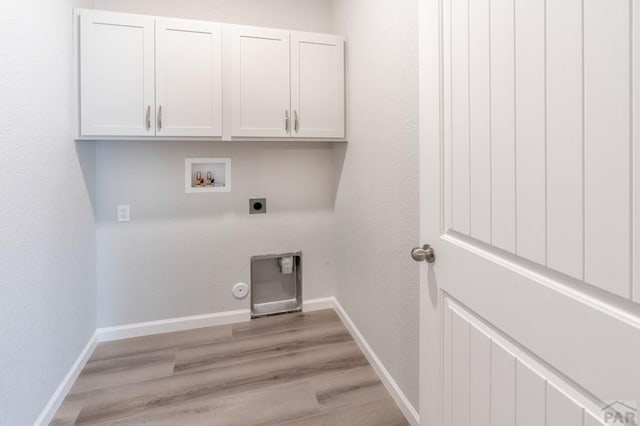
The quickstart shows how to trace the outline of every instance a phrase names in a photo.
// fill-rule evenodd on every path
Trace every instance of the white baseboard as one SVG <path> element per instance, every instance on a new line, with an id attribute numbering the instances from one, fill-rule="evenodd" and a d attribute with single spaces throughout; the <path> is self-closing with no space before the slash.
<path id="1" fill-rule="evenodd" d="M 97 330 L 91 337 L 82 351 L 44 408 L 34 424 L 36 426 L 45 426 L 49 424 L 82 370 L 93 352 L 98 343 Z"/>
<path id="2" fill-rule="evenodd" d="M 333 309 L 335 304 L 335 297 L 323 297 L 325 298 L 320 298 L 305 300 L 303 303 L 303 311 L 309 312 L 327 309 Z"/>
<path id="3" fill-rule="evenodd" d="M 249 310 L 237 310 L 210 314 L 206 314 L 135 323 L 119 326 L 97 328 L 99 342 L 111 341 L 135 337 L 207 327 L 248 321 L 251 319 Z M 308 312 L 325 309 L 330 309 L 334 307 L 334 297 L 326 297 L 324 298 L 310 299 L 303 302 L 303 309 Z"/>
<path id="4" fill-rule="evenodd" d="M 172 332 L 214 326 L 241 322 L 250 320 L 250 311 L 248 310 L 239 310 L 174 318 L 136 323 L 119 326 L 97 328 L 99 342 L 111 341 L 116 340 Z"/>
<path id="5" fill-rule="evenodd" d="M 394 400 L 409 422 L 415 426 L 419 425 L 419 414 L 394 380 L 391 375 L 347 314 L 336 298 L 332 298 L 334 305 L 334 309 L 344 324 L 382 382 Z"/>

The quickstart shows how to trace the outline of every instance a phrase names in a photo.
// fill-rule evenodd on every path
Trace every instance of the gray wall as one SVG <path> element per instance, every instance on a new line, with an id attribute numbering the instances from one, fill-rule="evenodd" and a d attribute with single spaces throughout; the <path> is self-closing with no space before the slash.
<path id="1" fill-rule="evenodd" d="M 418 268 L 406 253 L 418 243 L 417 2 L 410 0 L 395 1 L 369 0 L 247 0 L 243 1 L 97 0 L 95 8 L 304 30 L 345 34 L 348 39 L 348 145 L 321 145 L 246 143 L 100 143 L 98 150 L 98 271 L 101 326 L 248 307 L 246 301 L 236 302 L 229 293 L 232 283 L 248 280 L 248 256 L 264 252 L 302 250 L 305 255 L 305 298 L 336 295 L 413 404 L 418 405 Z M 183 195 L 182 160 L 188 156 L 233 156 L 233 193 L 224 195 Z M 268 196 L 270 213 L 265 216 L 246 216 L 248 196 Z M 132 223 L 124 225 L 114 223 L 116 204 L 126 202 L 132 204 Z M 207 261 L 195 262 L 208 253 L 214 253 Z M 291 179 L 288 193 L 281 182 Z"/>
<path id="2" fill-rule="evenodd" d="M 231 23 L 317 32 L 331 32 L 332 25 L 331 0 L 94 0 L 96 9 L 193 19 L 197 19 Z"/>
<path id="3" fill-rule="evenodd" d="M 28 425 L 33 423 L 96 329 L 95 256 L 95 232 L 92 205 L 95 150 L 92 144 L 75 144 L 71 136 L 72 54 L 72 7 L 80 2 L 24 0 L 0 3 L 0 366 L 0 425 Z"/>
<path id="4" fill-rule="evenodd" d="M 106 326 L 249 307 L 247 300 L 235 301 L 229 291 L 236 281 L 248 281 L 248 257 L 254 254 L 302 250 L 305 256 L 305 298 L 336 295 L 412 403 L 418 406 L 418 278 L 416 265 L 409 260 L 408 249 L 418 243 L 417 74 L 417 26 L 415 1 L 349 0 L 96 0 L 74 5 L 132 12 L 344 34 L 348 37 L 348 145 L 313 143 L 98 142 L 74 144 L 71 138 L 71 1 L 41 2 L 30 0 L 0 5 L 0 215 L 0 341 L 3 347 L 0 371 L 0 424 L 31 424 L 87 342 L 96 325 Z M 183 161 L 188 156 L 233 157 L 233 192 L 226 194 L 183 194 Z M 268 215 L 247 216 L 248 197 L 268 196 Z M 132 222 L 123 225 L 114 221 L 117 204 L 131 204 Z"/>
<path id="5" fill-rule="evenodd" d="M 339 158 L 344 157 L 343 169 L 335 171 L 341 175 L 335 208 L 338 241 L 337 274 L 337 297 L 413 405 L 418 408 L 419 295 L 418 282 L 418 266 L 410 259 L 409 250 L 418 243 L 419 220 L 418 167 L 418 127 L 417 2 L 412 0 L 393 1 L 373 0 L 334 0 L 336 32 L 346 34 L 348 41 L 347 68 L 349 145 L 346 152 L 336 152 Z"/>
<path id="6" fill-rule="evenodd" d="M 282 142 L 272 143 L 230 142 L 98 142 L 97 157 L 98 279 L 99 325 L 104 326 L 248 308 L 250 299 L 237 300 L 232 297 L 231 288 L 236 282 L 249 282 L 249 259 L 251 255 L 303 251 L 304 299 L 334 295 L 333 153 L 331 144 Z M 184 157 L 232 157 L 232 189 L 230 193 L 184 194 Z M 267 215 L 248 215 L 250 197 L 267 197 Z M 118 203 L 131 204 L 131 223 L 118 223 L 114 220 Z"/>
<path id="7" fill-rule="evenodd" d="M 335 197 L 332 143 L 174 142 L 98 142 L 97 175 L 98 325 L 105 326 L 248 308 L 250 299 L 237 300 L 232 297 L 231 288 L 237 282 L 249 282 L 249 258 L 254 255 L 296 251 L 303 251 L 304 299 L 334 295 L 335 274 L 333 205 Z M 126 12 L 200 19 L 331 33 L 333 25 L 330 0 L 248 0 L 242 1 L 96 0 L 95 8 Z M 232 193 L 184 194 L 184 157 L 224 157 L 232 157 Z M 267 197 L 268 214 L 248 216 L 249 197 Z M 117 204 L 130 204 L 132 222 L 125 224 L 115 223 Z"/>

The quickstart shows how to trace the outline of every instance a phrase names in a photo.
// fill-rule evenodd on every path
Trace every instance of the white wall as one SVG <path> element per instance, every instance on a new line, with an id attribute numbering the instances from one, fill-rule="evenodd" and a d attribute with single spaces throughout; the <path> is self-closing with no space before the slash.
<path id="1" fill-rule="evenodd" d="M 92 205 L 95 150 L 92 144 L 75 144 L 71 135 L 72 7 L 81 3 L 70 1 L 24 1 L 0 3 L 0 348 L 0 425 L 27 425 L 33 423 L 95 330 L 95 232 Z"/>
<path id="2" fill-rule="evenodd" d="M 231 23 L 317 32 L 331 32 L 332 26 L 331 0 L 183 0 L 94 0 L 95 9 L 164 16 L 206 20 Z"/>
<path id="3" fill-rule="evenodd" d="M 249 298 L 238 301 L 232 297 L 231 286 L 237 282 L 249 282 L 249 258 L 254 255 L 302 250 L 304 274 L 303 294 L 305 299 L 334 295 L 333 158 L 331 144 L 282 142 L 275 143 L 181 142 L 98 142 L 97 157 L 98 278 L 99 326 L 105 326 L 223 311 L 249 308 Z M 232 157 L 232 189 L 230 193 L 184 194 L 184 157 L 224 157 Z M 253 197 L 267 197 L 267 215 L 248 215 L 249 201 Z M 116 206 L 120 203 L 131 204 L 131 223 L 115 222 Z"/>
<path id="4" fill-rule="evenodd" d="M 335 171 L 341 175 L 335 206 L 337 245 L 337 297 L 413 405 L 418 408 L 418 266 L 409 256 L 410 249 L 418 244 L 418 137 L 417 2 L 412 0 L 393 1 L 373 0 L 334 0 L 335 31 L 346 35 L 348 42 L 347 110 L 348 148 L 337 151 L 337 159 L 345 158 L 343 166 Z"/>
<path id="5" fill-rule="evenodd" d="M 235 281 L 248 281 L 250 255 L 302 249 L 304 254 L 305 298 L 336 295 L 412 403 L 418 405 L 418 270 L 407 254 L 410 247 L 418 243 L 417 142 L 417 49 L 416 6 L 413 1 L 391 2 L 356 0 L 137 1 L 95 0 L 78 6 L 313 31 L 344 33 L 348 38 L 348 146 L 313 143 L 100 142 L 74 145 L 70 137 L 71 2 L 23 2 L 1 11 L 0 63 L 0 183 L 0 237 L 1 345 L 16 349 L 1 352 L 0 424 L 28 424 L 35 418 L 95 328 L 95 279 L 98 275 L 98 326 L 105 326 L 248 307 L 248 300 L 235 301 L 229 291 Z M 186 156 L 231 156 L 233 160 L 233 193 L 184 195 L 182 162 Z M 269 214 L 248 216 L 248 197 L 267 196 Z M 131 223 L 115 223 L 115 207 L 123 202 L 131 205 Z M 96 211 L 97 234 L 95 238 L 92 200 Z"/>
<path id="6" fill-rule="evenodd" d="M 333 208 L 335 193 L 332 145 L 325 143 L 175 142 L 98 142 L 97 169 L 98 325 L 107 326 L 238 309 L 249 309 L 249 298 L 239 301 L 232 297 L 231 288 L 236 282 L 249 282 L 249 258 L 254 255 L 302 250 L 303 254 L 304 282 L 304 299 L 334 295 L 334 235 Z M 244 24 L 326 32 L 332 32 L 331 2 L 327 0 L 211 1 L 108 1 L 96 0 L 95 8 L 135 13 L 203 19 Z M 232 156 L 232 193 L 184 195 L 184 157 L 219 157 Z M 249 197 L 267 197 L 268 214 L 248 216 Z M 132 220 L 128 225 L 115 223 L 115 213 L 117 204 L 130 204 Z"/>
<path id="7" fill-rule="evenodd" d="M 155 15 L 216 20 L 224 22 L 343 34 L 347 35 L 349 145 L 306 144 L 284 143 L 188 143 L 100 142 L 97 149 L 99 326 L 105 326 L 248 307 L 248 301 L 235 301 L 229 292 L 232 283 L 249 280 L 249 257 L 254 254 L 299 250 L 304 252 L 305 298 L 336 295 L 411 401 L 417 408 L 418 386 L 418 269 L 407 253 L 418 241 L 417 40 L 417 4 L 413 1 L 394 2 L 355 0 L 281 0 L 209 1 L 96 0 L 95 8 Z M 183 195 L 183 159 L 187 156 L 233 156 L 233 191 L 229 194 Z M 248 197 L 267 196 L 269 213 L 263 216 L 247 216 Z M 118 203 L 131 203 L 132 223 L 115 224 L 115 210 Z"/>

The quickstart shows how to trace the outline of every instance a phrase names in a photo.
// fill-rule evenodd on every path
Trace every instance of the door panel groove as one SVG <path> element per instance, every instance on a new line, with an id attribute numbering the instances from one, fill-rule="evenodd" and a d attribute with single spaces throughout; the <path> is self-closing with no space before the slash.
<path id="1" fill-rule="evenodd" d="M 640 311 L 636 304 L 591 286 L 585 287 L 583 281 L 577 280 L 572 277 L 549 270 L 537 264 L 518 257 L 508 252 L 499 249 L 456 232 L 449 232 L 441 236 L 442 240 L 462 248 L 507 269 L 532 280 L 539 284 L 552 289 L 582 303 L 634 327 L 640 329 Z"/>
<path id="2" fill-rule="evenodd" d="M 631 2 L 603 3 L 597 0 L 492 0 L 445 0 L 443 20 L 444 94 L 444 199 L 445 231 L 453 230 L 633 301 L 636 284 L 635 259 L 637 241 L 634 214 L 636 210 L 634 158 L 635 104 L 635 55 L 636 11 Z"/>
<path id="3" fill-rule="evenodd" d="M 445 336 L 455 336 L 455 328 L 467 327 L 469 337 L 475 333 L 484 338 L 490 344 L 489 359 L 479 358 L 476 362 L 489 362 L 487 366 L 491 372 L 489 376 L 480 376 L 473 369 L 465 370 L 456 369 L 455 361 L 448 364 L 446 377 L 471 384 L 489 386 L 491 396 L 483 402 L 492 408 L 486 424 L 497 426 L 505 424 L 520 426 L 560 425 L 567 426 L 582 426 L 583 412 L 596 419 L 602 416 L 601 410 L 606 404 L 520 345 L 465 308 L 445 292 L 443 309 L 447 312 L 443 325 Z M 471 349 L 470 338 L 464 348 L 455 345 L 465 343 L 454 338 L 450 339 L 451 351 Z M 451 385 L 449 408 L 453 408 L 457 398 L 463 396 Z M 479 426 L 483 424 L 483 416 L 477 421 Z M 471 403 L 466 409 L 471 413 Z M 456 425 L 461 424 L 453 422 L 447 425 Z"/>

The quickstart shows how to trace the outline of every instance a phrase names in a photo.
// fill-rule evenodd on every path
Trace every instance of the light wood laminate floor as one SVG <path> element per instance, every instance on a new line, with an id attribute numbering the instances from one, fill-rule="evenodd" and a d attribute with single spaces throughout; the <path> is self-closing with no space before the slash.
<path id="1" fill-rule="evenodd" d="M 207 425 L 404 425 L 408 424 L 333 309 L 307 313 L 298 313 L 262 318 L 247 322 L 129 339 L 99 344 L 51 423 L 55 425 L 92 424 Z"/>

